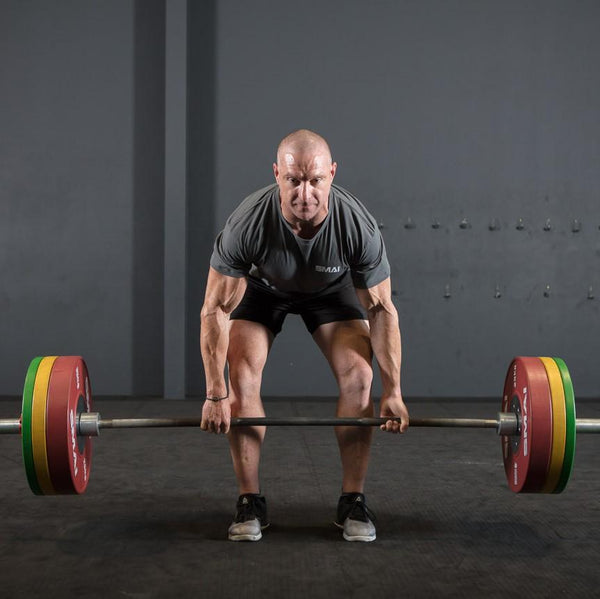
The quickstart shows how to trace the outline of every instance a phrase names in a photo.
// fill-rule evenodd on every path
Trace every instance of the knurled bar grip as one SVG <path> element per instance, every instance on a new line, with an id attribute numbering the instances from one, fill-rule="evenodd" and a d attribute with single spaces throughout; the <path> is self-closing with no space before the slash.
<path id="1" fill-rule="evenodd" d="M 389 420 L 400 420 L 396 418 L 322 418 L 300 417 L 276 418 L 262 417 L 231 418 L 232 427 L 245 426 L 376 426 L 383 424 Z M 200 426 L 201 418 L 140 418 L 99 420 L 99 428 L 173 427 Z M 497 428 L 498 420 L 436 418 L 420 419 L 415 418 L 410 420 L 411 426 L 483 428 Z"/>

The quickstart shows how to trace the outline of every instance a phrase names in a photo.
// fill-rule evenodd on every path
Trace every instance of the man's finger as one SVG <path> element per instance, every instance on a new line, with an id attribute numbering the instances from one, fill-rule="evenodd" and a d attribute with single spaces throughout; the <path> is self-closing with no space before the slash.
<path id="1" fill-rule="evenodd" d="M 408 426 L 408 421 L 403 419 L 400 421 L 396 419 L 389 419 L 383 425 L 379 426 L 382 431 L 394 433 L 396 434 L 403 433 L 407 430 Z"/>

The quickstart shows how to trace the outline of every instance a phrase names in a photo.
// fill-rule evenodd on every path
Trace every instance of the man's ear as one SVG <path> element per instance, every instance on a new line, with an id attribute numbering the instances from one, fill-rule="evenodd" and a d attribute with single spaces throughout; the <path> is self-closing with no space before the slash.
<path id="1" fill-rule="evenodd" d="M 332 180 L 334 179 L 337 169 L 337 164 L 336 162 L 332 162 L 331 171 Z"/>

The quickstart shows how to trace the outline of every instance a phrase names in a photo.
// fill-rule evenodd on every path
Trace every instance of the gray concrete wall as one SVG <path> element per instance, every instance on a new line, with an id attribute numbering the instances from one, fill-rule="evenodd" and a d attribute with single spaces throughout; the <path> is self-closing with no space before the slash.
<path id="1" fill-rule="evenodd" d="M 393 267 L 394 290 L 404 337 L 404 388 L 406 395 L 498 395 L 509 360 L 516 354 L 559 355 L 570 365 L 579 395 L 600 396 L 597 374 L 600 234 L 598 165 L 600 156 L 599 4 L 589 1 L 333 1 L 305 0 L 300 16 L 295 5 L 227 0 L 187 3 L 183 0 L 54 2 L 4 0 L 0 5 L 0 381 L 0 394 L 19 394 L 26 364 L 35 354 L 82 353 L 88 361 L 96 394 L 162 394 L 167 387 L 202 395 L 203 381 L 197 341 L 200 309 L 212 239 L 230 212 L 249 192 L 272 181 L 271 165 L 279 138 L 298 127 L 311 127 L 329 138 L 339 165 L 338 182 L 356 193 L 380 220 Z M 298 319 L 291 317 L 277 342 L 266 371 L 264 393 L 271 395 L 333 395 L 336 388 L 323 360 Z M 183 50 L 169 17 L 188 21 Z M 176 51 L 184 52 L 186 64 L 179 69 Z M 168 226 L 177 222 L 180 240 Z M 164 200 L 174 190 L 177 204 Z M 172 346 L 183 356 L 173 361 Z M 179 89 L 165 83 L 172 76 Z"/>
<path id="2" fill-rule="evenodd" d="M 25 368 L 34 355 L 79 354 L 86 356 L 96 393 L 117 394 L 160 392 L 162 381 L 160 357 L 162 332 L 161 253 L 163 156 L 161 103 L 164 95 L 160 29 L 164 27 L 160 3 L 146 2 L 141 8 L 131 1 L 89 2 L 24 2 L 3 0 L 0 9 L 0 208 L 0 303 L 1 393 L 20 393 Z"/>
<path id="3" fill-rule="evenodd" d="M 165 37 L 165 0 L 136 0 L 134 7 L 135 21 L 133 31 L 134 42 L 133 105 L 133 181 L 134 187 L 132 212 L 133 222 L 133 246 L 128 250 L 133 252 L 132 362 L 132 395 L 162 395 L 165 384 L 165 375 L 163 367 L 163 348 L 165 344 L 164 323 L 164 258 L 165 236 L 164 226 L 165 204 Z"/>
<path id="4" fill-rule="evenodd" d="M 410 395 L 499 395 L 508 363 L 515 354 L 560 355 L 570 364 L 580 394 L 599 395 L 599 382 L 595 374 L 598 348 L 598 298 L 586 300 L 590 285 L 600 294 L 598 267 L 599 248 L 600 80 L 597 76 L 597 59 L 600 55 L 600 7 L 597 2 L 533 1 L 318 2 L 304 1 L 301 18 L 264 0 L 246 4 L 226 0 L 219 2 L 216 220 L 220 225 L 233 207 L 251 190 L 270 182 L 274 146 L 283 135 L 298 127 L 314 128 L 329 139 L 339 166 L 337 181 L 359 195 L 384 226 L 404 340 L 404 391 Z M 333 382 L 301 324 L 292 318 L 274 347 L 263 390 L 268 394 L 334 393 Z M 581 232 L 571 232 L 572 219 L 581 221 Z M 496 218 L 500 230 L 490 232 L 488 225 Z M 515 230 L 519 217 L 525 221 L 525 230 Z M 548 233 L 542 228 L 549 217 L 553 228 Z M 472 228 L 458 228 L 465 217 Z M 417 228 L 403 228 L 410 218 Z M 439 219 L 440 227 L 432 230 L 432 220 Z M 443 298 L 448 284 L 451 298 Z"/>
<path id="5" fill-rule="evenodd" d="M 216 65 L 217 13 L 216 0 L 189 3 L 188 106 L 188 220 L 187 255 L 188 259 L 187 276 L 187 327 L 186 346 L 187 388 L 191 394 L 202 396 L 205 392 L 204 377 L 199 346 L 200 310 L 203 300 L 209 260 L 216 231 L 215 211 L 218 203 L 215 184 L 216 154 L 216 92 L 217 78 Z"/>

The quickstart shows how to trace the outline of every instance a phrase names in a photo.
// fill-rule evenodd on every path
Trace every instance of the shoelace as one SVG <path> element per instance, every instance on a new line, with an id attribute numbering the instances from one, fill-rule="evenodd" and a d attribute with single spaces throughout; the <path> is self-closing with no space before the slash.
<path id="1" fill-rule="evenodd" d="M 237 504 L 237 513 L 235 518 L 236 522 L 244 522 L 258 518 L 258 516 L 254 508 L 254 504 L 252 500 L 248 500 L 246 501 L 242 501 Z"/>
<path id="2" fill-rule="evenodd" d="M 374 514 L 366 505 L 363 501 L 354 501 L 353 505 L 348 514 L 347 518 L 354 520 L 363 521 L 365 522 L 369 519 L 376 522 L 376 518 Z"/>

